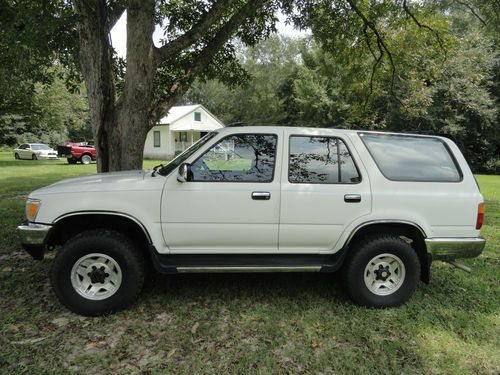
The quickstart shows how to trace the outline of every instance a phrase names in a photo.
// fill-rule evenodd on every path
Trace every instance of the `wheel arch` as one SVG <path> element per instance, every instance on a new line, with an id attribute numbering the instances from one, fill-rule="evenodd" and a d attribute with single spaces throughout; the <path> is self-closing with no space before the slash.
<path id="1" fill-rule="evenodd" d="M 62 215 L 55 219 L 53 223 L 54 226 L 47 241 L 47 245 L 52 248 L 58 245 L 62 245 L 69 239 L 81 232 L 87 230 L 103 228 L 115 230 L 122 233 L 128 237 L 149 257 L 149 247 L 152 243 L 151 236 L 142 222 L 133 216 L 122 212 L 106 211 L 77 211 Z"/>
<path id="2" fill-rule="evenodd" d="M 360 224 L 353 230 L 345 242 L 344 247 L 348 250 L 349 246 L 353 246 L 360 239 L 368 235 L 379 234 L 391 234 L 407 238 L 411 240 L 411 245 L 415 250 L 418 256 L 421 266 L 421 273 L 420 277 L 423 282 L 429 283 L 430 279 L 430 267 L 432 260 L 427 252 L 427 249 L 425 243 L 426 234 L 422 227 L 415 223 L 410 221 L 394 220 L 382 220 L 378 221 L 371 221 Z"/>

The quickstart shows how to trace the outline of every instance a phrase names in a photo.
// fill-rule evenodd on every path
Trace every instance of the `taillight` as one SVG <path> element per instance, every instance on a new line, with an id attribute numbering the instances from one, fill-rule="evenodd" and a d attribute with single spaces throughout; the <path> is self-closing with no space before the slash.
<path id="1" fill-rule="evenodd" d="M 477 219 L 476 224 L 476 228 L 477 230 L 481 229 L 482 226 L 484 221 L 484 203 L 479 203 L 478 208 Z"/>

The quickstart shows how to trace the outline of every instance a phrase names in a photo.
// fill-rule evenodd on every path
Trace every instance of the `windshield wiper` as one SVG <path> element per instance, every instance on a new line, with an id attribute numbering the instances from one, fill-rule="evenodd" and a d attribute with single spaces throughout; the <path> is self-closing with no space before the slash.
<path id="1" fill-rule="evenodd" d="M 155 173 L 159 173 L 158 170 L 159 169 L 164 167 L 164 165 L 163 164 L 159 164 L 159 165 L 153 167 L 152 177 L 153 177 L 157 174 Z"/>

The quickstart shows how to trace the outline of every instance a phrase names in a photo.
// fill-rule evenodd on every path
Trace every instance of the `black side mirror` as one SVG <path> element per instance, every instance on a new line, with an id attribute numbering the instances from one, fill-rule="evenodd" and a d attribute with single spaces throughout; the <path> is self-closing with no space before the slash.
<path id="1" fill-rule="evenodd" d="M 177 179 L 180 182 L 188 182 L 192 180 L 193 176 L 192 172 L 190 168 L 191 167 L 189 163 L 183 163 L 179 166 L 178 170 L 178 174 Z"/>

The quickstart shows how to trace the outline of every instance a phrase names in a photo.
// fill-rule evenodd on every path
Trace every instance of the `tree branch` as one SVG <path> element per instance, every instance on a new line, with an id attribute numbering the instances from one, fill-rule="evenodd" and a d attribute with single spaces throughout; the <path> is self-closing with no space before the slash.
<path id="1" fill-rule="evenodd" d="M 153 124 L 161 118 L 182 94 L 186 92 L 189 87 L 189 83 L 210 64 L 211 61 L 235 32 L 246 20 L 253 19 L 257 10 L 270 0 L 252 0 L 247 3 L 228 20 L 219 30 L 211 41 L 193 58 L 193 62 L 183 75 L 174 81 L 168 93 L 157 100 L 152 109 L 150 116 Z"/>
<path id="2" fill-rule="evenodd" d="M 373 80 L 376 73 L 376 71 L 383 57 L 383 49 L 381 49 L 381 44 L 380 46 L 378 39 L 377 42 L 380 54 L 377 57 L 371 45 L 370 38 L 367 31 L 367 26 L 365 23 L 363 30 L 363 32 L 365 36 L 365 40 L 367 44 L 369 50 L 375 61 L 375 62 L 372 67 L 372 70 L 369 83 L 369 92 L 365 100 L 364 107 L 366 108 L 367 103 L 373 92 Z"/>
<path id="3" fill-rule="evenodd" d="M 126 9 L 124 5 L 119 1 L 110 1 L 107 7 L 107 18 L 108 30 L 111 31 L 111 29 L 115 26 L 116 22 L 120 19 Z"/>
<path id="4" fill-rule="evenodd" d="M 444 54 L 445 59 L 446 61 L 446 56 L 447 54 L 443 42 L 439 33 L 431 27 L 427 25 L 420 22 L 413 13 L 409 9 L 407 4 L 407 0 L 403 0 L 403 7 L 404 11 L 408 14 L 419 28 L 427 29 L 428 30 L 434 34 L 440 46 L 440 47 Z"/>
<path id="5" fill-rule="evenodd" d="M 353 0 L 347 0 L 347 1 L 356 14 L 360 17 L 363 22 L 365 27 L 369 28 L 374 34 L 377 40 L 377 45 L 381 55 L 376 61 L 376 65 L 378 65 L 378 62 L 381 58 L 384 52 L 387 53 L 392 69 L 391 88 L 391 93 L 393 93 L 394 79 L 396 71 L 396 67 L 394 61 L 391 51 L 390 51 L 380 33 L 376 27 L 354 3 Z"/>
<path id="6" fill-rule="evenodd" d="M 156 49 L 156 57 L 159 62 L 163 61 L 180 52 L 193 44 L 202 37 L 215 22 L 216 20 L 220 18 L 233 1 L 234 0 L 219 0 L 214 4 L 210 10 L 203 14 L 198 22 L 188 31 L 182 35 L 159 48 Z"/>
<path id="7" fill-rule="evenodd" d="M 482 26 L 487 26 L 487 25 L 483 18 L 475 11 L 473 7 L 468 4 L 458 0 L 454 0 L 454 2 L 463 6 L 469 9 L 469 11 L 484 25 Z"/>

